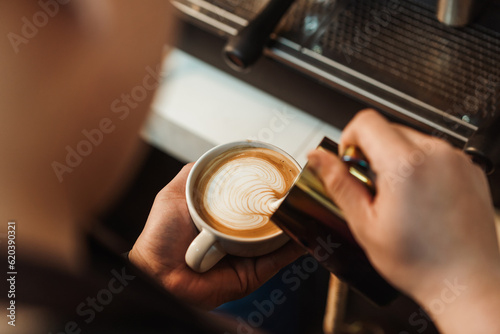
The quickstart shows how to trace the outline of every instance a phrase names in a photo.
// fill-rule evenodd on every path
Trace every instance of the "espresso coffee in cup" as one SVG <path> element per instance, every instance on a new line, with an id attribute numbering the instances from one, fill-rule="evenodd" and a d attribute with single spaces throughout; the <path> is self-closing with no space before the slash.
<path id="1" fill-rule="evenodd" d="M 250 238 L 268 236 L 280 232 L 279 228 L 270 221 L 270 216 L 275 212 L 275 203 L 285 196 L 299 172 L 297 166 L 285 156 L 268 148 L 239 146 L 231 149 L 223 153 L 204 168 L 195 183 L 197 190 L 194 194 L 194 200 L 196 209 L 205 222 L 215 229 L 226 234 L 244 238 Z"/>
<path id="2" fill-rule="evenodd" d="M 300 171 L 300 167 L 293 158 L 283 151 L 269 144 L 253 141 L 224 144 L 209 151 L 197 161 L 188 178 L 186 190 L 186 196 L 189 210 L 194 223 L 201 232 L 190 246 L 186 254 L 186 261 L 190 267 L 197 271 L 207 271 L 227 253 L 239 256 L 260 256 L 281 247 L 288 239 L 281 229 L 271 222 L 270 218 L 292 185 Z"/>

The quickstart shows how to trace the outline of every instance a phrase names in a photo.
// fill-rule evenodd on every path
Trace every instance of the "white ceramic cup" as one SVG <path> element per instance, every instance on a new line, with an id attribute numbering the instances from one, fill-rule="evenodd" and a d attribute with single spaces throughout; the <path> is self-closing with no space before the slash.
<path id="1" fill-rule="evenodd" d="M 289 154 L 277 147 L 267 143 L 256 141 L 240 141 L 225 144 L 215 147 L 207 152 L 199 158 L 188 175 L 186 186 L 186 199 L 190 215 L 197 228 L 200 232 L 190 245 L 186 253 L 185 260 L 189 267 L 198 272 L 204 272 L 210 269 L 227 254 L 244 257 L 251 257 L 264 255 L 278 249 L 288 241 L 288 237 L 280 230 L 273 234 L 261 237 L 242 237 L 226 234 L 214 228 L 205 222 L 200 216 L 196 209 L 194 202 L 195 183 L 202 170 L 219 155 L 235 147 L 243 146 L 250 147 L 258 147 L 267 148 L 280 153 L 285 156 L 301 170 L 300 165 Z"/>

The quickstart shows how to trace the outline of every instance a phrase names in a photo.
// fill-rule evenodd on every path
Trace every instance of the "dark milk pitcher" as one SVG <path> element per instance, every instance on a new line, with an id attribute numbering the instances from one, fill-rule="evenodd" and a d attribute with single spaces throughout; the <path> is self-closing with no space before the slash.
<path id="1" fill-rule="evenodd" d="M 386 305 L 400 294 L 376 272 L 365 253 L 355 240 L 348 226 L 340 209 L 329 199 L 321 182 L 313 172 L 306 165 L 296 180 L 285 199 L 271 218 L 290 238 L 301 245 L 323 266 L 343 281 L 378 305 Z M 369 191 L 375 194 L 374 177 L 364 156 L 357 148 L 349 147 L 341 158 L 347 165 L 349 172 L 367 187 Z M 326 136 L 317 148 L 329 151 L 337 155 L 338 145 Z"/>

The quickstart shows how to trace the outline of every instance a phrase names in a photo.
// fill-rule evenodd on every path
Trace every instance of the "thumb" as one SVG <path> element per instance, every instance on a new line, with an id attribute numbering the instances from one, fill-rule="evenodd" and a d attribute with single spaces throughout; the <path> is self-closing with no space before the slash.
<path id="1" fill-rule="evenodd" d="M 346 165 L 336 156 L 332 153 L 321 150 L 314 150 L 309 153 L 308 158 L 309 159 L 308 166 L 321 180 L 329 197 L 336 203 L 343 212 L 348 223 L 353 221 L 360 222 L 365 221 L 370 209 L 372 198 L 365 186 L 353 177 L 349 172 Z"/>
<path id="2" fill-rule="evenodd" d="M 194 164 L 195 163 L 190 163 L 185 165 L 173 179 L 158 193 L 155 200 L 162 201 L 167 201 L 175 199 L 185 199 L 185 189 L 188 176 Z"/>

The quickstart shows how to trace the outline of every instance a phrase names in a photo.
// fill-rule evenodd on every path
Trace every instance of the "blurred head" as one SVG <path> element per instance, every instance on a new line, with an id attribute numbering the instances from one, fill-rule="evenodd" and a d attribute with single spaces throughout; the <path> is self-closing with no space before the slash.
<path id="1" fill-rule="evenodd" d="M 62 203 L 80 217 L 91 216 L 107 205 L 126 180 L 138 159 L 138 133 L 146 115 L 159 79 L 159 70 L 165 45 L 170 37 L 172 18 L 167 0 L 39 0 L 2 1 L 0 27 L 3 37 L 0 58 L 1 75 L 0 121 L 1 183 L 4 190 L 0 196 L 2 202 L 14 207 L 21 201 L 32 210 Z"/>

